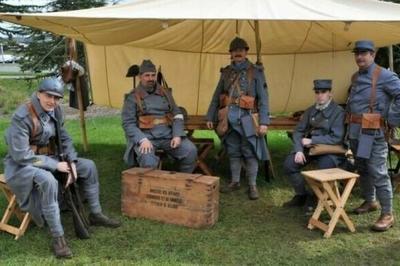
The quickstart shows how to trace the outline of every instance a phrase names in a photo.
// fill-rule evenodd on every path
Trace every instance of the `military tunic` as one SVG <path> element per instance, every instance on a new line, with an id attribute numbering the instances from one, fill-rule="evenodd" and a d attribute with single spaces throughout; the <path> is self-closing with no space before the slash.
<path id="1" fill-rule="evenodd" d="M 269 118 L 268 97 L 267 88 L 263 67 L 258 65 L 253 64 L 247 60 L 238 64 L 232 63 L 221 70 L 221 76 L 212 98 L 207 114 L 207 121 L 218 122 L 218 111 L 220 107 L 220 96 L 223 94 L 231 95 L 234 99 L 239 97 L 242 94 L 255 97 L 257 104 L 260 125 L 268 125 L 270 121 Z M 222 137 L 222 141 L 230 158 L 231 171 L 235 182 L 237 182 L 240 174 L 240 169 L 236 169 L 240 164 L 240 158 L 248 159 L 269 160 L 266 143 L 264 136 L 257 136 L 254 131 L 249 133 L 248 129 L 253 128 L 251 116 L 251 110 L 240 108 L 238 104 L 231 103 L 229 106 L 228 116 L 229 126 L 228 132 Z M 252 166 L 246 168 L 246 173 L 251 180 L 251 185 L 255 185 L 255 180 L 258 166 L 255 162 L 251 162 Z M 240 91 L 234 86 L 233 81 L 235 75 L 239 75 L 238 80 L 238 86 Z M 249 80 L 248 70 L 253 67 L 253 75 L 251 80 Z"/>
<path id="2" fill-rule="evenodd" d="M 350 147 L 353 153 L 356 157 L 355 163 L 360 175 L 361 186 L 364 198 L 368 202 L 375 200 L 375 193 L 378 198 L 382 207 L 382 213 L 386 214 L 392 212 L 392 190 L 386 164 L 388 152 L 388 147 L 384 137 L 384 130 L 361 130 L 361 125 L 357 123 L 350 123 L 348 127 L 348 138 L 350 142 Z M 376 84 L 376 100 L 373 107 L 373 111 L 381 114 L 390 126 L 397 127 L 400 125 L 400 80 L 396 74 L 388 70 L 382 68 Z M 347 106 L 347 112 L 353 114 L 359 115 L 369 112 L 369 108 L 372 84 L 372 75 L 377 66 L 374 62 L 367 69 L 357 72 L 349 96 Z M 359 149 L 370 149 L 369 154 L 369 158 L 361 158 L 357 156 Z M 368 141 L 369 137 L 365 138 L 365 135 L 370 135 L 372 139 Z"/>
<path id="3" fill-rule="evenodd" d="M 54 175 L 57 169 L 58 159 L 56 155 L 36 155 L 30 145 L 43 146 L 47 146 L 51 138 L 55 136 L 55 122 L 63 124 L 62 110 L 57 106 L 54 112 L 48 113 L 43 110 L 35 93 L 31 97 L 32 106 L 38 117 L 38 127 L 35 128 L 32 116 L 26 104 L 21 105 L 14 114 L 10 125 L 5 134 L 5 140 L 8 147 L 8 153 L 4 159 L 5 169 L 5 176 L 7 184 L 16 196 L 18 203 L 22 210 L 31 213 L 34 220 L 39 226 L 43 226 L 42 214 L 49 226 L 51 232 L 54 237 L 61 236 L 64 234 L 60 219 L 58 201 L 58 183 Z M 77 153 L 73 147 L 72 141 L 65 129 L 61 125 L 60 136 L 64 151 L 70 160 L 75 162 L 77 168 L 78 182 L 82 187 L 92 213 L 101 213 L 101 208 L 99 201 L 99 189 L 97 169 L 93 161 L 77 157 Z M 32 136 L 34 130 L 37 130 L 33 137 Z"/>
<path id="4" fill-rule="evenodd" d="M 307 157 L 307 151 L 301 142 L 303 138 L 311 138 L 313 144 L 328 144 L 332 145 L 343 144 L 345 132 L 344 120 L 345 116 L 345 111 L 332 100 L 326 108 L 322 110 L 318 110 L 315 105 L 308 108 L 304 113 L 301 120 L 296 127 L 293 133 L 293 150 L 287 157 L 284 163 L 284 173 L 289 176 L 289 180 L 295 191 L 296 195 L 305 195 L 307 194 L 304 177 L 300 174 L 300 169 L 314 159 L 318 164 L 319 169 L 324 169 L 337 167 L 341 163 L 343 162 L 343 156 L 339 156 L 331 154 Z M 298 152 L 303 152 L 307 158 L 306 164 L 299 164 L 294 161 L 295 155 Z"/>
<path id="5" fill-rule="evenodd" d="M 140 167 L 148 167 L 153 168 L 158 166 L 159 158 L 155 154 L 155 150 L 159 149 L 163 150 L 172 157 L 180 162 L 180 171 L 191 173 L 195 168 L 197 157 L 197 149 L 193 143 L 187 138 L 184 129 L 184 123 L 183 116 L 179 108 L 173 100 L 172 94 L 166 90 L 162 90 L 158 84 L 154 92 L 148 92 L 140 83 L 138 87 L 126 95 L 122 111 L 122 123 L 127 141 L 127 147 L 124 157 L 124 161 L 130 166 L 134 166 L 136 161 Z M 155 117 L 164 118 L 170 111 L 174 117 L 172 125 L 164 124 L 159 124 L 150 129 L 139 129 L 138 118 L 141 115 L 152 115 Z M 139 149 L 141 142 L 146 138 L 153 144 L 154 148 L 152 152 L 147 154 L 140 153 Z M 172 137 L 182 137 L 181 143 L 177 148 L 171 149 L 170 144 Z M 143 113 L 139 109 L 135 94 L 138 93 L 142 94 L 141 102 Z M 169 95 L 164 95 L 164 93 L 169 93 Z M 168 98 L 172 101 L 170 104 Z"/>

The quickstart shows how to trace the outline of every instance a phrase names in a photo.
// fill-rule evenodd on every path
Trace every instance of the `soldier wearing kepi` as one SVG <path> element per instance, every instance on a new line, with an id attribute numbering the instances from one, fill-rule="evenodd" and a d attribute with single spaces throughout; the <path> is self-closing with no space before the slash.
<path id="1" fill-rule="evenodd" d="M 284 170 L 295 192 L 295 196 L 289 201 L 283 204 L 286 207 L 300 207 L 305 206 L 307 212 L 312 211 L 316 203 L 316 198 L 313 193 L 306 190 L 304 177 L 300 174 L 300 170 L 311 161 L 316 161 L 319 169 L 324 169 L 337 167 L 343 160 L 343 155 L 332 154 L 328 153 L 315 156 L 309 156 L 309 149 L 312 145 L 317 144 L 338 145 L 342 146 L 345 133 L 344 118 L 345 120 L 345 110 L 333 101 L 331 92 L 332 84 L 332 80 L 314 80 L 315 104 L 308 108 L 302 116 L 301 120 L 296 127 L 293 133 L 293 140 L 294 146 L 292 151 L 287 157 L 284 163 Z M 335 146 L 325 146 L 329 148 Z"/>
<path id="2" fill-rule="evenodd" d="M 134 166 L 137 162 L 140 167 L 151 168 L 156 168 L 159 162 L 159 157 L 154 154 L 157 149 L 161 149 L 175 159 L 179 161 L 179 169 L 181 172 L 192 173 L 196 165 L 197 155 L 197 150 L 195 146 L 186 136 L 184 129 L 184 118 L 182 112 L 176 104 L 170 91 L 164 88 L 156 82 L 156 66 L 149 60 L 143 60 L 139 70 L 139 75 L 140 83 L 136 88 L 126 95 L 122 111 L 122 123 L 125 133 L 127 141 L 127 148 L 124 157 L 124 161 L 130 166 Z"/>
<path id="3" fill-rule="evenodd" d="M 350 147 L 355 157 L 355 165 L 360 175 L 360 182 L 363 196 L 365 200 L 359 208 L 355 209 L 355 213 L 363 213 L 376 210 L 378 205 L 375 199 L 375 193 L 382 208 L 380 217 L 371 228 L 376 231 L 385 231 L 394 225 L 394 217 L 392 211 L 392 189 L 386 163 L 388 152 L 388 147 L 385 137 L 385 126 L 396 127 L 400 125 L 400 81 L 397 75 L 390 71 L 385 69 L 374 63 L 375 53 L 375 48 L 373 42 L 368 40 L 362 40 L 355 43 L 354 54 L 356 63 L 360 69 L 352 76 L 352 86 L 347 104 L 348 138 L 350 143 Z"/>
<path id="4" fill-rule="evenodd" d="M 72 253 L 65 241 L 63 227 L 61 223 L 59 206 L 57 201 L 58 197 L 58 182 L 54 175 L 58 172 L 70 173 L 74 172 L 86 198 L 90 209 L 89 221 L 93 225 L 112 227 L 120 227 L 120 222 L 109 218 L 103 214 L 99 199 L 99 187 L 97 170 L 93 161 L 78 157 L 71 140 L 63 126 L 63 114 L 58 103 L 63 96 L 63 88 L 57 79 L 45 79 L 40 83 L 38 91 L 33 94 L 29 102 L 20 106 L 14 114 L 10 126 L 7 130 L 5 137 L 8 148 L 8 153 L 4 160 L 5 168 L 5 176 L 7 184 L 15 195 L 22 210 L 29 212 L 38 226 L 43 226 L 45 221 L 49 227 L 53 240 L 52 245 L 54 253 L 57 257 L 71 257 Z M 70 170 L 66 162 L 60 162 L 55 154 L 57 147 L 53 141 L 56 136 L 56 124 L 60 124 L 60 137 L 64 152 L 72 162 Z"/>
<path id="5" fill-rule="evenodd" d="M 267 160 L 268 158 L 265 136 L 269 122 L 269 116 L 267 88 L 263 66 L 251 63 L 246 57 L 249 47 L 245 40 L 237 37 L 230 44 L 229 50 L 232 60 L 231 64 L 221 69 L 221 76 L 211 101 L 207 115 L 207 128 L 212 129 L 216 123 L 218 123 L 216 129 L 221 138 L 229 157 L 230 168 L 232 177 L 230 183 L 220 192 L 229 192 L 240 189 L 240 184 L 241 160 L 245 159 L 246 174 L 249 184 L 248 195 L 250 200 L 254 200 L 259 198 L 256 183 L 258 168 L 258 160 Z"/>

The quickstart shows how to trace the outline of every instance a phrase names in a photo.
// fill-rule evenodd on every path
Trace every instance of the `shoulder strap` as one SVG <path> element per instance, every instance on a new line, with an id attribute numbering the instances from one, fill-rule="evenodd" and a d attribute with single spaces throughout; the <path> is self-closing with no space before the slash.
<path id="1" fill-rule="evenodd" d="M 356 72 L 352 75 L 351 79 L 351 83 L 353 84 L 357 81 L 358 77 L 358 72 Z"/>
<path id="2" fill-rule="evenodd" d="M 28 102 L 27 105 L 28 111 L 31 117 L 33 124 L 33 126 L 30 137 L 31 137 L 32 140 L 36 134 L 37 131 L 40 123 L 39 120 L 38 115 L 36 111 L 33 106 L 32 102 Z"/>
<path id="3" fill-rule="evenodd" d="M 172 112 L 175 105 L 175 102 L 172 97 L 171 93 L 167 92 L 163 86 L 160 86 L 160 90 L 163 95 L 164 96 L 166 97 L 169 105 L 169 111 Z"/>
<path id="4" fill-rule="evenodd" d="M 373 72 L 372 79 L 371 98 L 370 96 L 369 112 L 372 113 L 374 112 L 373 107 L 376 101 L 376 87 L 377 81 L 381 72 L 381 67 L 377 65 L 374 70 Z"/>
<path id="5" fill-rule="evenodd" d="M 142 115 L 144 113 L 142 99 L 143 101 L 143 97 L 144 99 L 142 92 L 138 90 L 139 91 L 133 90 L 133 93 L 132 91 L 134 98 L 135 98 L 137 107 L 138 115 Z"/>
<path id="6" fill-rule="evenodd" d="M 252 65 L 251 64 L 247 71 L 247 75 L 248 87 L 246 93 L 248 95 L 250 91 L 251 87 L 251 83 L 254 78 L 254 66 Z"/>

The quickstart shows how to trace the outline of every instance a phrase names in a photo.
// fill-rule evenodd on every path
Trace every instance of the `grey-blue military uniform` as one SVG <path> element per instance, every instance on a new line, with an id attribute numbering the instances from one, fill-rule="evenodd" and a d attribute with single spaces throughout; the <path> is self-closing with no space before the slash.
<path id="1" fill-rule="evenodd" d="M 193 172 L 196 165 L 197 155 L 197 149 L 193 143 L 187 138 L 184 129 L 184 123 L 183 116 L 178 106 L 174 103 L 172 95 L 168 90 L 161 90 L 159 83 L 153 92 L 147 91 L 140 83 L 139 86 L 126 95 L 122 111 L 122 125 L 124 129 L 127 142 L 127 147 L 124 157 L 124 161 L 130 166 L 134 166 L 137 162 L 140 167 L 156 168 L 159 162 L 159 157 L 154 154 L 157 149 L 162 149 L 173 158 L 179 161 L 179 167 L 180 171 L 189 173 Z M 165 117 L 168 113 L 172 113 L 173 119 L 172 125 L 164 124 L 159 124 L 149 129 L 140 129 L 138 120 L 140 115 L 150 115 L 161 118 Z M 141 141 L 146 138 L 151 141 L 154 147 L 151 153 L 144 154 L 140 153 L 139 149 Z M 176 148 L 171 148 L 170 144 L 172 137 L 182 137 L 181 144 Z M 136 100 L 135 93 L 141 94 L 143 113 L 140 113 Z M 177 114 L 182 117 L 176 118 Z M 168 92 L 170 95 L 163 95 Z M 169 102 L 168 98 L 173 102 Z"/>
<path id="2" fill-rule="evenodd" d="M 232 177 L 232 182 L 239 182 L 241 167 L 241 158 L 246 159 L 246 174 L 249 179 L 249 185 L 255 186 L 258 168 L 258 164 L 257 160 L 269 160 L 266 143 L 264 136 L 257 136 L 254 130 L 250 133 L 246 130 L 254 128 L 251 117 L 252 110 L 240 108 L 238 104 L 232 103 L 229 106 L 228 116 L 229 128 L 226 134 L 221 138 L 229 157 Z M 259 125 L 268 125 L 270 121 L 269 118 L 268 97 L 266 81 L 263 67 L 252 63 L 246 59 L 245 61 L 238 64 L 232 63 L 221 70 L 221 76 L 212 98 L 206 117 L 207 121 L 218 122 L 218 110 L 224 106 L 220 106 L 220 96 L 223 94 L 231 95 L 234 99 L 239 97 L 239 93 L 255 97 L 259 116 Z M 232 84 L 233 78 L 239 72 L 238 83 L 241 92 Z M 253 72 L 252 79 L 248 80 L 249 77 L 248 72 L 251 67 Z"/>
<path id="3" fill-rule="evenodd" d="M 360 175 L 360 182 L 364 199 L 368 202 L 375 201 L 375 194 L 380 202 L 383 214 L 392 213 L 392 188 L 389 177 L 386 164 L 388 148 L 384 135 L 384 129 L 374 130 L 361 130 L 361 124 L 350 122 L 348 128 L 348 137 L 351 149 L 356 158 L 355 163 Z M 400 125 L 400 80 L 396 74 L 388 70 L 382 68 L 376 84 L 376 100 L 373 107 L 374 113 L 380 113 L 390 126 L 396 127 Z M 372 84 L 372 76 L 375 69 L 378 65 L 373 63 L 366 69 L 356 73 L 356 78 L 353 82 L 347 104 L 347 112 L 350 114 L 360 115 L 369 112 L 369 108 Z M 368 156 L 363 156 L 364 158 L 356 157 L 360 148 L 370 150 Z M 367 140 L 364 135 L 372 135 L 372 140 Z"/>
<path id="4" fill-rule="evenodd" d="M 38 155 L 32 150 L 31 145 L 35 145 L 39 147 L 47 146 L 50 140 L 56 133 L 54 120 L 63 125 L 63 117 L 61 109 L 58 105 L 54 111 L 49 113 L 44 111 L 39 102 L 35 92 L 31 98 L 32 106 L 38 117 L 38 124 L 35 135 L 31 138 L 35 127 L 32 115 L 27 104 L 21 105 L 16 111 L 12 117 L 11 126 L 6 130 L 5 139 L 8 146 L 8 153 L 4 160 L 6 182 L 16 196 L 18 203 L 22 210 L 30 212 L 37 225 L 42 226 L 44 222 L 41 216 L 43 216 L 49 227 L 53 237 L 58 237 L 64 234 L 60 219 L 58 201 L 58 183 L 53 174 L 56 172 L 58 161 L 56 155 Z M 97 170 L 95 164 L 90 160 L 78 157 L 76 152 L 73 146 L 72 141 L 65 129 L 61 126 L 60 136 L 65 154 L 76 163 L 78 177 L 78 182 L 81 186 L 90 208 L 91 213 L 101 213 L 101 207 L 99 201 L 99 187 Z"/>
<path id="5" fill-rule="evenodd" d="M 289 180 L 295 191 L 296 195 L 305 195 L 309 194 L 306 190 L 304 177 L 300 173 L 300 169 L 311 161 L 316 161 L 319 169 L 324 169 L 337 167 L 341 163 L 343 162 L 343 156 L 329 154 L 311 157 L 307 156 L 307 149 L 304 148 L 301 142 L 303 138 L 311 138 L 313 144 L 327 144 L 334 145 L 343 144 L 343 140 L 345 135 L 345 124 L 344 126 L 345 110 L 332 100 L 327 107 L 321 110 L 317 109 L 315 104 L 307 109 L 304 113 L 301 120 L 297 125 L 293 133 L 293 147 L 292 151 L 287 157 L 284 163 L 284 173 L 289 176 Z M 305 165 L 296 163 L 294 159 L 297 152 L 303 152 L 307 157 L 307 162 Z"/>

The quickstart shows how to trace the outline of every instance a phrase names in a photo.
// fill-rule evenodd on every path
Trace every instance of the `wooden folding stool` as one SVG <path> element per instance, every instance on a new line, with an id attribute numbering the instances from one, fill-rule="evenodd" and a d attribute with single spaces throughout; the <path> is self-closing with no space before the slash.
<path id="1" fill-rule="evenodd" d="M 318 204 L 312 216 L 309 220 L 308 229 L 313 229 L 316 227 L 325 232 L 324 237 L 329 238 L 331 235 L 338 221 L 342 221 L 348 228 L 351 232 L 355 232 L 355 227 L 345 211 L 345 205 L 356 181 L 359 176 L 358 174 L 353 173 L 337 168 L 328 169 L 308 171 L 300 172 L 304 175 L 306 180 L 318 198 Z M 319 220 L 321 214 L 323 210 L 326 210 L 331 218 L 328 224 L 326 224 Z M 343 192 L 340 192 L 338 185 L 339 180 L 344 186 Z"/>
<path id="2" fill-rule="evenodd" d="M 209 152 L 213 149 L 214 145 L 214 139 L 212 138 L 198 138 L 190 137 L 190 139 L 196 146 L 198 150 L 198 157 L 196 163 L 196 168 L 200 168 L 204 174 L 211 176 L 213 175 L 211 170 L 208 166 L 205 161 L 207 157 Z"/>
<path id="3" fill-rule="evenodd" d="M 0 231 L 4 231 L 14 235 L 16 240 L 24 234 L 30 222 L 31 217 L 29 213 L 21 211 L 18 205 L 16 200 L 16 196 L 15 196 L 7 185 L 3 174 L 0 174 L 0 187 L 8 202 L 7 206 L 0 223 Z M 18 218 L 21 223 L 19 227 L 13 226 L 8 223 L 13 214 Z"/>

